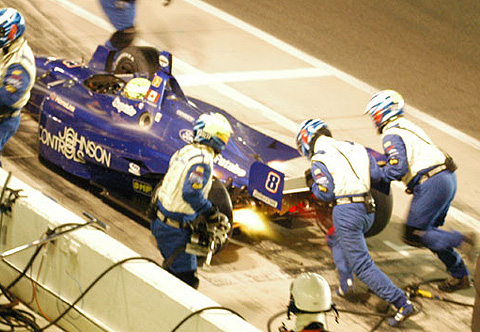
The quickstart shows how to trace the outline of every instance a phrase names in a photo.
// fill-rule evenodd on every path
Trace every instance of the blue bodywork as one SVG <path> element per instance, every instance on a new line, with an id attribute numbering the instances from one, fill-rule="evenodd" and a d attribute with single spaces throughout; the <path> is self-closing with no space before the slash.
<path id="1" fill-rule="evenodd" d="M 127 81 L 139 73 L 116 75 L 105 71 L 108 51 L 100 45 L 88 64 L 44 57 L 36 57 L 37 78 L 27 110 L 39 118 L 39 153 L 42 158 L 70 173 L 108 190 L 120 192 L 127 198 L 137 195 L 149 197 L 155 186 L 166 172 L 171 155 L 181 147 L 191 141 L 193 136 L 192 125 L 200 114 L 214 111 L 224 114 L 230 122 L 234 132 L 225 150 L 215 161 L 215 176 L 232 187 L 241 188 L 249 185 L 250 166 L 256 161 L 264 163 L 289 160 L 299 156 L 296 150 L 238 121 L 225 111 L 199 100 L 185 96 L 177 81 L 171 73 L 171 55 L 165 52 L 159 52 L 168 62 L 151 78 L 152 84 L 145 99 L 141 101 L 130 100 L 122 95 L 122 89 Z"/>

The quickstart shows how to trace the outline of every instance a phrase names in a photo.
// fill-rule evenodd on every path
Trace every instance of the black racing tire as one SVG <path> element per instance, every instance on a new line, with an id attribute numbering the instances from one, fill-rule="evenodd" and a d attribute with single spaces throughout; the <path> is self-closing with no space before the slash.
<path id="1" fill-rule="evenodd" d="M 120 51 L 117 56 L 113 64 L 112 73 L 119 74 L 146 73 L 152 79 L 155 73 L 155 72 L 161 69 L 159 62 L 159 53 L 157 49 L 153 47 L 146 47 L 130 46 Z"/>
<path id="2" fill-rule="evenodd" d="M 211 202 L 218 208 L 220 212 L 224 213 L 228 218 L 230 226 L 230 231 L 227 237 L 230 239 L 233 233 L 233 208 L 231 199 L 226 188 L 222 182 L 218 179 L 214 178 L 210 192 L 208 197 Z M 221 251 L 228 244 L 226 244 L 217 250 L 217 252 Z"/>
<path id="3" fill-rule="evenodd" d="M 390 220 L 392 214 L 393 208 L 393 198 L 391 194 L 386 194 L 382 192 L 372 188 L 372 194 L 375 201 L 376 206 L 375 219 L 373 224 L 371 228 L 365 233 L 365 237 L 371 237 L 376 235 L 383 231 L 388 224 Z"/>

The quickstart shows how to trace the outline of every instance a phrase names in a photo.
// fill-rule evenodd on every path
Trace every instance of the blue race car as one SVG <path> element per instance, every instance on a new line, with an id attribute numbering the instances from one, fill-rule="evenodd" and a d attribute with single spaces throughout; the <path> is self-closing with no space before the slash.
<path id="1" fill-rule="evenodd" d="M 129 47 L 119 52 L 112 52 L 103 46 L 99 46 L 88 63 L 43 57 L 36 57 L 37 77 L 27 109 L 38 121 L 39 153 L 41 160 L 53 165 L 100 188 L 106 197 L 125 207 L 147 221 L 145 213 L 155 187 L 162 179 L 167 170 L 171 155 L 184 145 L 191 142 L 193 137 L 192 125 L 201 113 L 218 112 L 226 116 L 233 128 L 233 134 L 225 150 L 215 160 L 214 174 L 216 179 L 210 197 L 232 221 L 232 209 L 254 204 L 273 218 L 306 217 L 313 211 L 318 219 L 329 221 L 318 214 L 325 215 L 325 207 L 314 201 L 304 181 L 284 195 L 284 174 L 266 165 L 287 162 L 299 157 L 297 150 L 242 123 L 223 110 L 194 98 L 187 97 L 172 74 L 172 57 L 170 53 L 150 47 Z M 151 83 L 146 96 L 140 100 L 131 98 L 124 93 L 124 88 L 128 81 L 136 77 L 148 78 Z M 391 203 L 387 194 L 374 193 L 377 200 L 382 199 L 380 230 L 387 224 L 391 211 Z"/>
<path id="2" fill-rule="evenodd" d="M 266 163 L 291 159 L 299 156 L 296 150 L 247 126 L 224 111 L 199 100 L 186 97 L 172 73 L 172 55 L 149 47 L 129 47 L 112 58 L 111 53 L 104 46 L 99 46 L 88 64 L 46 57 L 36 57 L 37 78 L 27 110 L 38 119 L 39 156 L 42 160 L 59 167 L 68 173 L 88 181 L 108 193 L 108 197 L 144 216 L 145 207 L 155 187 L 166 173 L 171 155 L 184 145 L 191 142 L 193 137 L 192 124 L 202 113 L 219 112 L 225 115 L 231 124 L 234 132 L 225 150 L 215 158 L 214 174 L 217 180 L 212 195 L 222 196 L 217 204 L 227 206 L 245 204 L 245 197 L 281 209 L 283 174 L 268 167 Z M 144 77 L 150 80 L 151 84 L 145 97 L 140 100 L 127 97 L 124 92 L 125 84 L 134 77 Z M 256 188 L 252 188 L 250 177 L 257 179 L 265 177 Z M 229 195 L 216 192 L 227 190 Z"/>

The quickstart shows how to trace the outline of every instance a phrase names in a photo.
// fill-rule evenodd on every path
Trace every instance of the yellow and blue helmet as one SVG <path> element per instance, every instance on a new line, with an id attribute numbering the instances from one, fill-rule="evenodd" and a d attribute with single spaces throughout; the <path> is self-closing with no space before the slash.
<path id="1" fill-rule="evenodd" d="M 225 147 L 228 142 L 230 137 L 233 132 L 232 128 L 225 116 L 219 113 L 201 114 L 195 122 L 193 127 L 194 137 L 193 141 L 199 143 L 212 147 L 216 153 L 220 153 Z"/>
<path id="2" fill-rule="evenodd" d="M 123 94 L 126 98 L 134 100 L 143 100 L 145 97 L 149 89 L 151 84 L 150 80 L 149 80 L 145 78 L 138 77 L 131 79 L 125 86 L 123 92 Z"/>

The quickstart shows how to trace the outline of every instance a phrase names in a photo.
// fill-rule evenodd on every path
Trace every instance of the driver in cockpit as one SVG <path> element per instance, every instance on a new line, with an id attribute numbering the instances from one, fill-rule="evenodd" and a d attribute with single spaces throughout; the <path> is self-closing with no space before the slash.
<path id="1" fill-rule="evenodd" d="M 122 96 L 123 96 L 131 100 L 140 101 L 144 99 L 151 85 L 151 81 L 145 78 L 137 77 L 127 82 L 122 92 Z"/>

